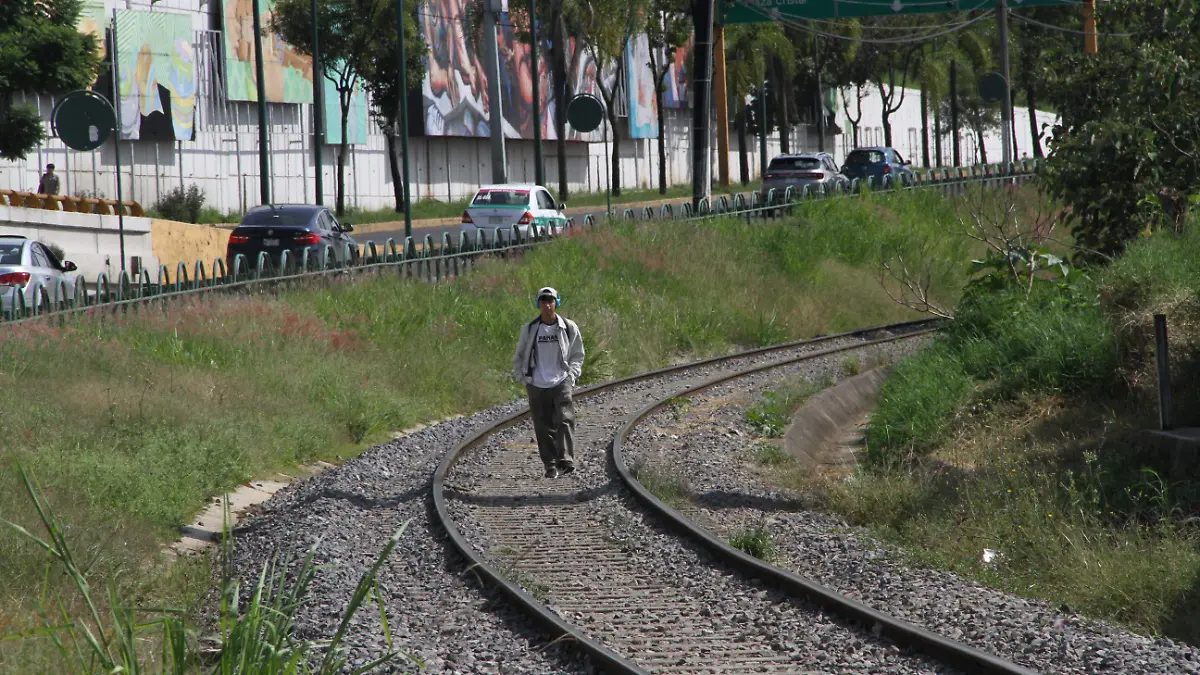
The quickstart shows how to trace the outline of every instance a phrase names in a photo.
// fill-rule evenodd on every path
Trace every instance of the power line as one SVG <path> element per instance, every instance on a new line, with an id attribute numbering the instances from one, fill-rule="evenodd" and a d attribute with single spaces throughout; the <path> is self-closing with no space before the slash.
<path id="1" fill-rule="evenodd" d="M 989 17 L 994 14 L 994 10 L 989 10 L 977 17 L 964 21 L 949 28 L 919 35 L 915 34 L 900 38 L 883 38 L 877 39 L 852 37 L 820 30 L 794 19 L 786 17 L 777 10 L 765 8 L 755 0 L 744 0 L 743 5 L 760 13 L 765 17 L 799 30 L 824 37 L 857 43 L 876 44 L 909 44 L 921 42 L 946 35 L 960 30 Z"/>
<path id="2" fill-rule="evenodd" d="M 1119 34 L 1113 33 L 1101 33 L 1097 32 L 1089 33 L 1083 31 L 1056 26 L 1038 21 L 1015 13 L 1010 13 L 1012 17 L 1022 22 L 1030 24 L 1044 29 L 1079 35 L 1095 35 L 1099 37 L 1121 37 L 1125 38 L 1132 37 L 1133 33 L 1123 33 Z"/>

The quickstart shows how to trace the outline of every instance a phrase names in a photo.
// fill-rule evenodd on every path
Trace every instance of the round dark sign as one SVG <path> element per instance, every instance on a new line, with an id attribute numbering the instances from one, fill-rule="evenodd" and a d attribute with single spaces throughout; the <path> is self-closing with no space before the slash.
<path id="1" fill-rule="evenodd" d="M 599 98 L 590 94 L 580 94 L 573 97 L 569 102 L 567 108 L 567 119 L 573 128 L 584 133 L 593 131 L 599 127 L 603 119 L 604 113 L 604 104 Z"/>
<path id="2" fill-rule="evenodd" d="M 985 74 L 979 81 L 978 88 L 980 97 L 986 103 L 995 103 L 1003 100 L 1007 86 L 1005 79 L 1000 73 L 993 72 Z"/>
<path id="3" fill-rule="evenodd" d="M 115 130 L 116 122 L 114 109 L 107 99 L 99 93 L 88 90 L 78 90 L 70 93 L 57 103 L 52 112 L 51 120 L 54 133 L 70 148 L 81 151 L 88 151 L 98 149 Z"/>

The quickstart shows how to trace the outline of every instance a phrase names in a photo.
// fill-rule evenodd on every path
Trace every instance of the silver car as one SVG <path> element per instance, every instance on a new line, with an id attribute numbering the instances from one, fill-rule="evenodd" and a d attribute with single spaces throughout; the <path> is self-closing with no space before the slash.
<path id="1" fill-rule="evenodd" d="M 46 296 L 53 302 L 69 299 L 74 291 L 76 275 L 68 275 L 78 269 L 73 262 L 59 260 L 49 247 L 39 242 L 30 240 L 20 235 L 0 234 L 0 309 L 6 317 L 10 316 L 18 305 L 18 292 L 23 292 L 26 308 L 31 308 L 41 297 L 35 290 L 40 287 L 45 288 Z M 67 296 L 60 296 L 60 281 L 65 283 Z"/>
<path id="2" fill-rule="evenodd" d="M 823 153 L 779 155 L 772 159 L 767 169 L 762 186 L 762 195 L 765 199 L 771 188 L 775 188 L 778 199 L 782 199 L 783 194 L 789 185 L 793 188 L 794 197 L 798 199 L 805 185 L 816 194 L 822 185 L 827 193 L 849 189 L 849 180 L 840 173 L 831 155 Z"/>

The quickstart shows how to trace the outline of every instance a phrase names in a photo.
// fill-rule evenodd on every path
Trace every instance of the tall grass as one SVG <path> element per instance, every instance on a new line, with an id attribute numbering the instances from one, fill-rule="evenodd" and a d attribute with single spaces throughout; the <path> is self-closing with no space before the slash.
<path id="1" fill-rule="evenodd" d="M 407 527 L 407 522 L 390 537 L 373 564 L 361 577 L 334 635 L 328 641 L 307 641 L 294 638 L 291 631 L 297 611 L 307 599 L 315 573 L 313 555 L 320 542 L 315 543 L 302 562 L 275 559 L 264 564 L 255 583 L 245 589 L 232 568 L 232 545 L 228 530 L 229 515 L 226 507 L 223 547 L 224 570 L 219 616 L 220 640 L 212 655 L 204 652 L 196 638 L 196 629 L 185 624 L 185 612 L 174 608 L 133 606 L 112 581 L 103 597 L 89 579 L 92 563 L 79 558 L 36 480 L 22 466 L 18 472 L 47 537 L 43 539 L 16 523 L 7 523 L 17 534 L 43 551 L 46 559 L 41 592 L 34 604 L 37 620 L 28 630 L 0 637 L 0 641 L 43 639 L 53 645 L 59 659 L 41 665 L 51 671 L 82 673 L 157 673 L 183 675 L 205 672 L 215 675 L 330 675 L 343 672 L 349 664 L 342 643 L 352 616 L 371 598 L 380 612 L 388 653 L 355 669 L 354 673 L 366 673 L 402 655 L 393 645 L 386 617 L 386 608 L 376 582 L 378 572 Z M 60 574 L 69 580 L 64 589 L 50 587 L 49 579 Z"/>
<path id="2" fill-rule="evenodd" d="M 628 222 L 558 240 L 515 261 L 488 260 L 460 279 L 430 285 L 386 275 L 312 283 L 249 296 L 214 295 L 174 302 L 164 310 L 9 326 L 0 335 L 0 462 L 19 460 L 37 471 L 65 529 L 95 555 L 94 573 L 105 580 L 123 569 L 123 583 L 154 601 L 197 602 L 201 574 L 175 580 L 145 564 L 212 497 L 248 480 L 318 459 L 339 461 L 407 426 L 508 401 L 521 395 L 509 372 L 517 327 L 535 315 L 531 291 L 549 283 L 564 292 L 563 313 L 580 323 L 587 351 L 582 381 L 593 382 L 715 353 L 914 317 L 890 301 L 875 280 L 875 261 L 885 247 L 915 247 L 932 240 L 945 260 L 964 259 L 964 244 L 943 238 L 934 217 L 952 217 L 954 204 L 929 193 L 906 193 L 800 205 L 793 218 L 772 222 Z M 26 616 L 43 571 L 40 551 L 26 539 L 0 534 L 0 616 Z M 0 471 L 0 514 L 17 523 L 36 518 L 14 474 Z M 947 265 L 933 292 L 952 304 L 965 269 Z M 15 662 L 7 647 L 0 647 L 0 669 Z"/>
<path id="3" fill-rule="evenodd" d="M 833 509 L 902 545 L 926 563 L 946 566 L 1012 591 L 1043 598 L 1142 630 L 1200 643 L 1200 621 L 1195 610 L 1200 599 L 1200 486 L 1193 473 L 1176 472 L 1144 448 L 1135 431 L 1156 425 L 1152 313 L 1166 312 L 1171 334 L 1173 390 L 1180 425 L 1200 422 L 1194 412 L 1200 397 L 1200 237 L 1194 227 L 1182 236 L 1160 235 L 1138 242 L 1109 267 L 1088 270 L 1091 277 L 1070 288 L 1046 288 L 1027 297 L 1011 290 L 972 297 L 956 309 L 956 321 L 929 348 L 900 362 L 884 386 L 866 438 L 872 465 L 850 480 L 825 485 Z M 982 564 L 979 553 L 986 547 L 1004 553 L 1000 563 Z"/>

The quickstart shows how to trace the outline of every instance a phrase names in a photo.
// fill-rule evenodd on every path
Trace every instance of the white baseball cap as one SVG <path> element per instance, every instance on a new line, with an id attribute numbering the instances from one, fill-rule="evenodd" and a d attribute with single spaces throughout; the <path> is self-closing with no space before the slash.
<path id="1" fill-rule="evenodd" d="M 543 297 L 551 297 L 557 301 L 560 297 L 558 291 L 552 287 L 543 287 L 537 292 L 535 300 L 539 301 Z"/>

